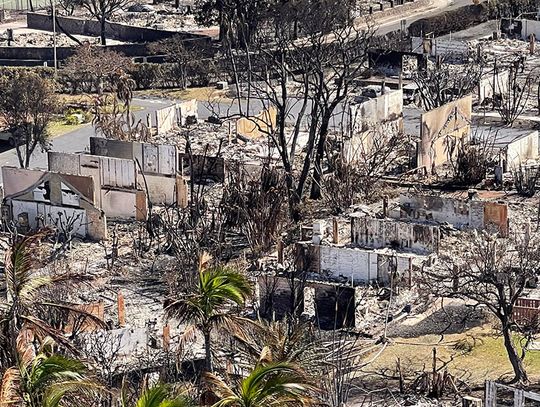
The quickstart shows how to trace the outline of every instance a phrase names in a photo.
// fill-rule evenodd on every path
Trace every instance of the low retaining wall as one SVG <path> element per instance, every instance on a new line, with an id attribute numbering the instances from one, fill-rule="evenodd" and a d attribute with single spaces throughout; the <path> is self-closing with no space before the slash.
<path id="1" fill-rule="evenodd" d="M 10 47 L 4 46 L 0 48 L 0 60 L 28 60 L 51 61 L 54 59 L 54 52 L 53 47 Z M 129 57 L 134 57 L 145 56 L 148 52 L 146 44 L 122 44 L 120 45 L 115 45 L 105 46 L 107 49 L 121 53 Z M 66 59 L 75 53 L 77 47 L 57 47 L 57 59 L 62 60 Z"/>
<path id="2" fill-rule="evenodd" d="M 160 30 L 117 23 L 110 22 L 106 22 L 106 37 L 122 41 L 137 42 L 151 42 L 174 36 L 180 36 L 187 41 L 193 41 L 210 42 L 211 38 L 205 35 L 183 32 Z M 71 34 L 77 35 L 100 36 L 100 23 L 96 20 L 91 20 L 72 17 L 57 16 L 59 24 L 63 29 Z M 39 13 L 27 13 L 27 26 L 29 28 L 47 31 L 52 31 L 52 19 L 50 15 Z"/>

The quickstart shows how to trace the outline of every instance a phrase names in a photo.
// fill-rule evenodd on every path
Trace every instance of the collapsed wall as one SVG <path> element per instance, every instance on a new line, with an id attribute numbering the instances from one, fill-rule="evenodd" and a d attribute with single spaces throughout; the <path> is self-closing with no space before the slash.
<path id="1" fill-rule="evenodd" d="M 426 221 L 432 221 L 440 223 L 448 223 L 459 229 L 495 229 L 505 238 L 508 234 L 508 205 L 505 203 L 475 200 L 464 200 L 431 195 L 416 195 L 402 194 L 400 197 L 400 210 L 398 216 L 402 219 Z"/>

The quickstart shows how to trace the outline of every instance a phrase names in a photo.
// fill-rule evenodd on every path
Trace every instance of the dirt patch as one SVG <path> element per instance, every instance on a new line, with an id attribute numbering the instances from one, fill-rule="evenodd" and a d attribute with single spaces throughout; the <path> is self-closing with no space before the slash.
<path id="1" fill-rule="evenodd" d="M 448 304 L 443 304 L 438 300 L 422 314 L 412 316 L 389 325 L 387 334 L 391 337 L 414 338 L 425 335 L 441 335 L 459 333 L 463 332 L 471 328 L 480 326 L 486 322 L 486 315 L 481 309 L 467 305 L 461 301 L 453 300 Z"/>

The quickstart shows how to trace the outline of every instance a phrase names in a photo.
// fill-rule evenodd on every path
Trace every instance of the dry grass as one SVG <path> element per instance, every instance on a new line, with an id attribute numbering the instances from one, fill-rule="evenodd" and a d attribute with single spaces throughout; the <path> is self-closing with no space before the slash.
<path id="1" fill-rule="evenodd" d="M 491 326 L 486 324 L 459 334 L 439 335 L 426 335 L 415 338 L 393 338 L 391 342 L 376 360 L 365 368 L 365 372 L 395 372 L 396 360 L 400 359 L 404 374 L 411 375 L 416 371 L 430 370 L 432 363 L 432 349 L 436 347 L 439 367 L 446 363 L 450 373 L 457 377 L 467 381 L 470 385 L 475 384 L 482 385 L 486 379 L 498 379 L 507 375 L 512 376 L 512 369 L 507 357 L 502 338 L 496 335 Z M 525 359 L 525 364 L 529 375 L 532 380 L 540 380 L 540 351 L 529 351 Z"/>

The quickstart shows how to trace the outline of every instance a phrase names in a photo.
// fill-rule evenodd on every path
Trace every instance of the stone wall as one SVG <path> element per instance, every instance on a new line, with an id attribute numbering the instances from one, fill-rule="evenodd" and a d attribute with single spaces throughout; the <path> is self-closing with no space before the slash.
<path id="1" fill-rule="evenodd" d="M 122 41 L 133 42 L 149 42 L 156 41 L 174 36 L 180 36 L 187 41 L 195 42 L 208 43 L 212 40 L 210 37 L 205 35 L 182 32 L 162 30 L 133 26 L 118 23 L 106 22 L 106 37 Z M 61 27 L 71 34 L 78 35 L 83 35 L 99 37 L 100 33 L 100 23 L 96 20 L 91 20 L 73 17 L 58 16 L 58 20 Z M 27 13 L 27 26 L 29 28 L 47 31 L 52 31 L 52 19 L 50 15 L 39 13 Z"/>

